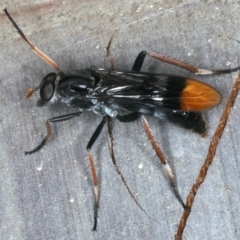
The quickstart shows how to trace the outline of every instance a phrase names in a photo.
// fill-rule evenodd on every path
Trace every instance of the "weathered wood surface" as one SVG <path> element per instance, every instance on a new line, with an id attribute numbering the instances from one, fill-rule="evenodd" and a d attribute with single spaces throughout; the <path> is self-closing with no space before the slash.
<path id="1" fill-rule="evenodd" d="M 85 149 L 89 139 L 101 119 L 92 113 L 87 112 L 79 118 L 53 125 L 54 134 L 51 140 L 39 153 L 24 157 L 24 150 L 29 150 L 36 146 L 45 134 L 44 122 L 48 118 L 72 111 L 60 103 L 42 108 L 35 107 L 37 95 L 28 100 L 24 100 L 25 89 L 30 86 L 36 86 L 44 75 L 53 70 L 30 51 L 2 12 L 0 16 L 0 111 L 0 231 L 1 239 L 159 239 L 173 239 L 183 210 L 170 189 L 164 172 L 150 145 L 139 121 L 127 124 L 114 121 L 115 154 L 119 167 L 135 197 L 151 219 L 135 204 L 115 170 L 109 155 L 107 129 L 105 129 L 92 149 L 99 176 L 101 189 L 98 231 L 92 233 L 93 217 L 93 195 L 92 182 Z M 240 65 L 240 34 L 239 19 L 240 9 L 238 3 L 225 4 L 203 3 L 199 1 L 157 1 L 90 1 L 83 3 L 72 1 L 65 2 L 29 1 L 20 2 L 16 0 L 9 3 L 1 3 L 1 8 L 6 7 L 32 42 L 56 61 L 65 72 L 94 65 L 104 67 L 110 66 L 110 58 L 114 57 L 115 68 L 130 69 L 135 58 L 140 50 L 152 50 L 204 68 L 226 68 Z M 239 151 L 240 141 L 240 102 L 238 98 L 220 143 L 213 163 L 197 196 L 182 239 L 240 239 L 240 231 Z M 154 119 L 147 118 L 157 139 L 176 174 L 180 193 L 185 199 L 204 161 L 210 140 L 216 128 L 218 121 L 227 99 L 236 74 L 230 74 L 223 76 L 197 78 L 216 87 L 224 95 L 221 106 L 205 113 L 209 134 L 205 139 L 171 124 Z M 193 75 L 180 69 L 148 59 L 144 67 L 144 71 L 169 72 L 193 77 Z M 113 33 L 114 37 L 111 47 L 111 57 L 106 56 L 106 47 Z"/>

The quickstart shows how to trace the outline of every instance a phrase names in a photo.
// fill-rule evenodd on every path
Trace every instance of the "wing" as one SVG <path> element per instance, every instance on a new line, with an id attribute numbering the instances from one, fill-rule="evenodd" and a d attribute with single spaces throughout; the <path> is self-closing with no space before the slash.
<path id="1" fill-rule="evenodd" d="M 173 75 L 159 74 L 155 74 L 144 72 L 137 72 L 114 70 L 98 69 L 98 73 L 102 80 L 102 87 L 101 92 L 96 92 L 96 98 L 105 102 L 105 104 L 109 104 L 118 103 L 125 106 L 126 110 L 135 111 L 139 108 L 152 109 L 150 108 L 168 109 L 185 111 L 189 112 L 194 111 L 200 111 L 212 108 L 218 105 L 221 101 L 221 95 L 216 89 L 206 84 L 193 79 Z"/>

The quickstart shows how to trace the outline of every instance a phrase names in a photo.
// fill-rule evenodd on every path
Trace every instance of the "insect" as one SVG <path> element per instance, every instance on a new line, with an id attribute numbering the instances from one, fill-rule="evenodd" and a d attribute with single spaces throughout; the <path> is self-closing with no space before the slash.
<path id="1" fill-rule="evenodd" d="M 204 136 L 206 133 L 206 124 L 203 118 L 201 111 L 216 107 L 221 101 L 221 95 L 217 90 L 210 86 L 197 80 L 180 76 L 162 73 L 140 72 L 145 59 L 147 55 L 158 60 L 174 65 L 200 75 L 205 75 L 231 73 L 240 69 L 239 67 L 223 70 L 211 70 L 201 69 L 182 62 L 151 51 L 141 51 L 137 57 L 131 70 L 108 69 L 93 67 L 75 71 L 74 73 L 68 74 L 63 73 L 55 62 L 30 42 L 12 18 L 6 9 L 3 9 L 6 15 L 20 35 L 33 51 L 55 69 L 58 72 L 52 72 L 46 75 L 37 87 L 27 89 L 27 93 L 26 98 L 30 98 L 35 91 L 39 91 L 40 98 L 37 102 L 37 107 L 42 107 L 54 99 L 61 100 L 69 106 L 77 110 L 76 112 L 47 119 L 46 124 L 47 135 L 37 147 L 30 151 L 26 151 L 25 154 L 31 154 L 40 150 L 46 143 L 52 135 L 50 123 L 65 121 L 81 115 L 84 110 L 89 110 L 101 116 L 102 120 L 91 137 L 87 145 L 87 153 L 93 179 L 95 201 L 94 208 L 94 223 L 93 230 L 97 229 L 98 210 L 99 202 L 99 184 L 93 158 L 91 153 L 91 149 L 109 118 L 114 118 L 122 122 L 130 122 L 141 119 L 149 140 L 157 154 L 160 161 L 163 165 L 168 176 L 170 184 L 176 197 L 183 207 L 187 209 L 175 185 L 174 177 L 170 167 L 155 139 L 144 115 L 150 116 L 176 123 L 182 127 L 193 131 Z"/>

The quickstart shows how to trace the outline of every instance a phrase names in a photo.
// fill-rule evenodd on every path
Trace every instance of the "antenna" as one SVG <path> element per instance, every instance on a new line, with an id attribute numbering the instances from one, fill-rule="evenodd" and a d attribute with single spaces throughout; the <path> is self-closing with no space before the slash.
<path id="1" fill-rule="evenodd" d="M 30 46 L 31 50 L 45 61 L 59 72 L 60 72 L 60 69 L 58 65 L 49 57 L 45 54 L 39 49 L 32 44 L 27 38 L 20 28 L 18 26 L 14 20 L 13 19 L 8 12 L 6 8 L 3 10 L 9 19 L 12 23 L 13 25 L 17 30 L 20 35 L 26 43 Z"/>

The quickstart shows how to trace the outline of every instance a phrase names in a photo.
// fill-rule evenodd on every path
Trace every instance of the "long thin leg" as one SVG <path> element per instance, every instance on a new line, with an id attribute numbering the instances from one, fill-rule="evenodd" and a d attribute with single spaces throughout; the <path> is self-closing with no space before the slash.
<path id="1" fill-rule="evenodd" d="M 135 61 L 134 66 L 136 68 L 142 64 L 144 59 L 146 55 L 150 55 L 149 56 L 161 61 L 171 64 L 184 69 L 188 71 L 192 72 L 198 75 L 205 75 L 220 74 L 224 74 L 234 72 L 238 70 L 240 70 L 240 66 L 235 68 L 219 70 L 213 70 L 201 69 L 192 65 L 185 63 L 180 61 L 160 54 L 152 51 L 141 51 Z M 140 62 L 140 63 L 138 62 L 139 60 Z"/>
<path id="2" fill-rule="evenodd" d="M 76 116 L 80 116 L 82 113 L 82 111 L 77 112 L 73 113 L 72 113 L 48 119 L 45 124 L 46 124 L 47 134 L 40 144 L 34 149 L 30 151 L 25 151 L 25 155 L 30 154 L 31 154 L 40 150 L 46 143 L 50 138 L 52 134 L 50 123 L 51 122 L 56 122 L 65 121 L 70 119 Z"/>
<path id="3" fill-rule="evenodd" d="M 87 147 L 88 157 L 91 169 L 92 176 L 94 187 L 95 202 L 94 207 L 94 225 L 92 230 L 96 232 L 97 226 L 98 209 L 99 205 L 99 187 L 97 175 L 96 169 L 94 164 L 92 155 L 90 151 L 93 145 L 99 136 L 103 128 L 107 121 L 108 117 L 106 116 L 104 116 L 101 122 L 93 134 L 87 145 Z"/>
<path id="4" fill-rule="evenodd" d="M 142 121 L 144 129 L 148 137 L 148 138 L 152 145 L 161 163 L 163 164 L 168 176 L 170 183 L 171 186 L 176 197 L 183 207 L 186 209 L 186 206 L 183 201 L 179 193 L 175 184 L 174 177 L 172 173 L 171 169 L 167 162 L 167 161 L 162 152 L 154 137 L 150 128 L 148 124 L 146 119 L 142 116 Z M 143 52 L 140 52 L 135 61 L 132 68 L 133 71 L 140 71 L 143 64 L 145 58 L 148 53 L 145 51 L 141 51 Z"/>
<path id="5" fill-rule="evenodd" d="M 135 60 L 134 65 L 133 63 L 132 71 L 135 71 L 140 72 L 141 69 L 145 58 L 147 53 L 146 51 L 142 51 L 142 53 L 141 51 Z"/>
<path id="6" fill-rule="evenodd" d="M 110 117 L 108 117 L 108 131 L 110 140 L 110 144 L 109 148 L 112 161 L 116 171 L 120 176 L 122 181 L 128 192 L 135 202 L 140 209 L 150 218 L 155 221 L 157 220 L 151 218 L 138 202 L 134 195 L 131 191 L 126 181 L 117 164 L 117 162 L 115 156 L 113 147 L 114 143 L 114 140 L 112 130 L 112 123 Z M 141 117 L 143 115 L 142 114 L 137 112 L 133 112 L 125 115 L 121 115 L 119 114 L 115 117 L 121 122 L 130 122 L 135 121 Z M 140 71 L 145 57 L 144 57 L 141 56 L 136 59 L 132 69 L 134 71 Z"/>
<path id="7" fill-rule="evenodd" d="M 154 137 L 146 119 L 142 116 L 142 123 L 145 131 L 148 137 L 148 138 L 152 145 L 160 161 L 163 165 L 168 176 L 170 184 L 176 197 L 183 207 L 184 209 L 188 209 L 187 208 L 182 199 L 178 191 L 174 180 L 174 176 L 169 165 L 168 165 L 167 161 L 162 152 L 159 146 Z"/>
<path id="8" fill-rule="evenodd" d="M 109 145 L 110 155 L 112 159 L 112 162 L 114 166 L 116 171 L 119 175 L 126 189 L 134 201 L 137 205 L 148 217 L 154 221 L 158 222 L 150 216 L 148 214 L 145 210 L 140 204 L 137 200 L 135 196 L 131 191 L 130 187 L 128 185 L 124 176 L 121 172 L 116 160 L 114 152 L 114 139 L 112 129 L 112 122 L 110 117 L 108 117 L 108 132 L 110 141 Z M 127 115 L 126 115 L 122 117 L 129 116 Z M 141 117 L 140 115 L 139 117 Z"/>

